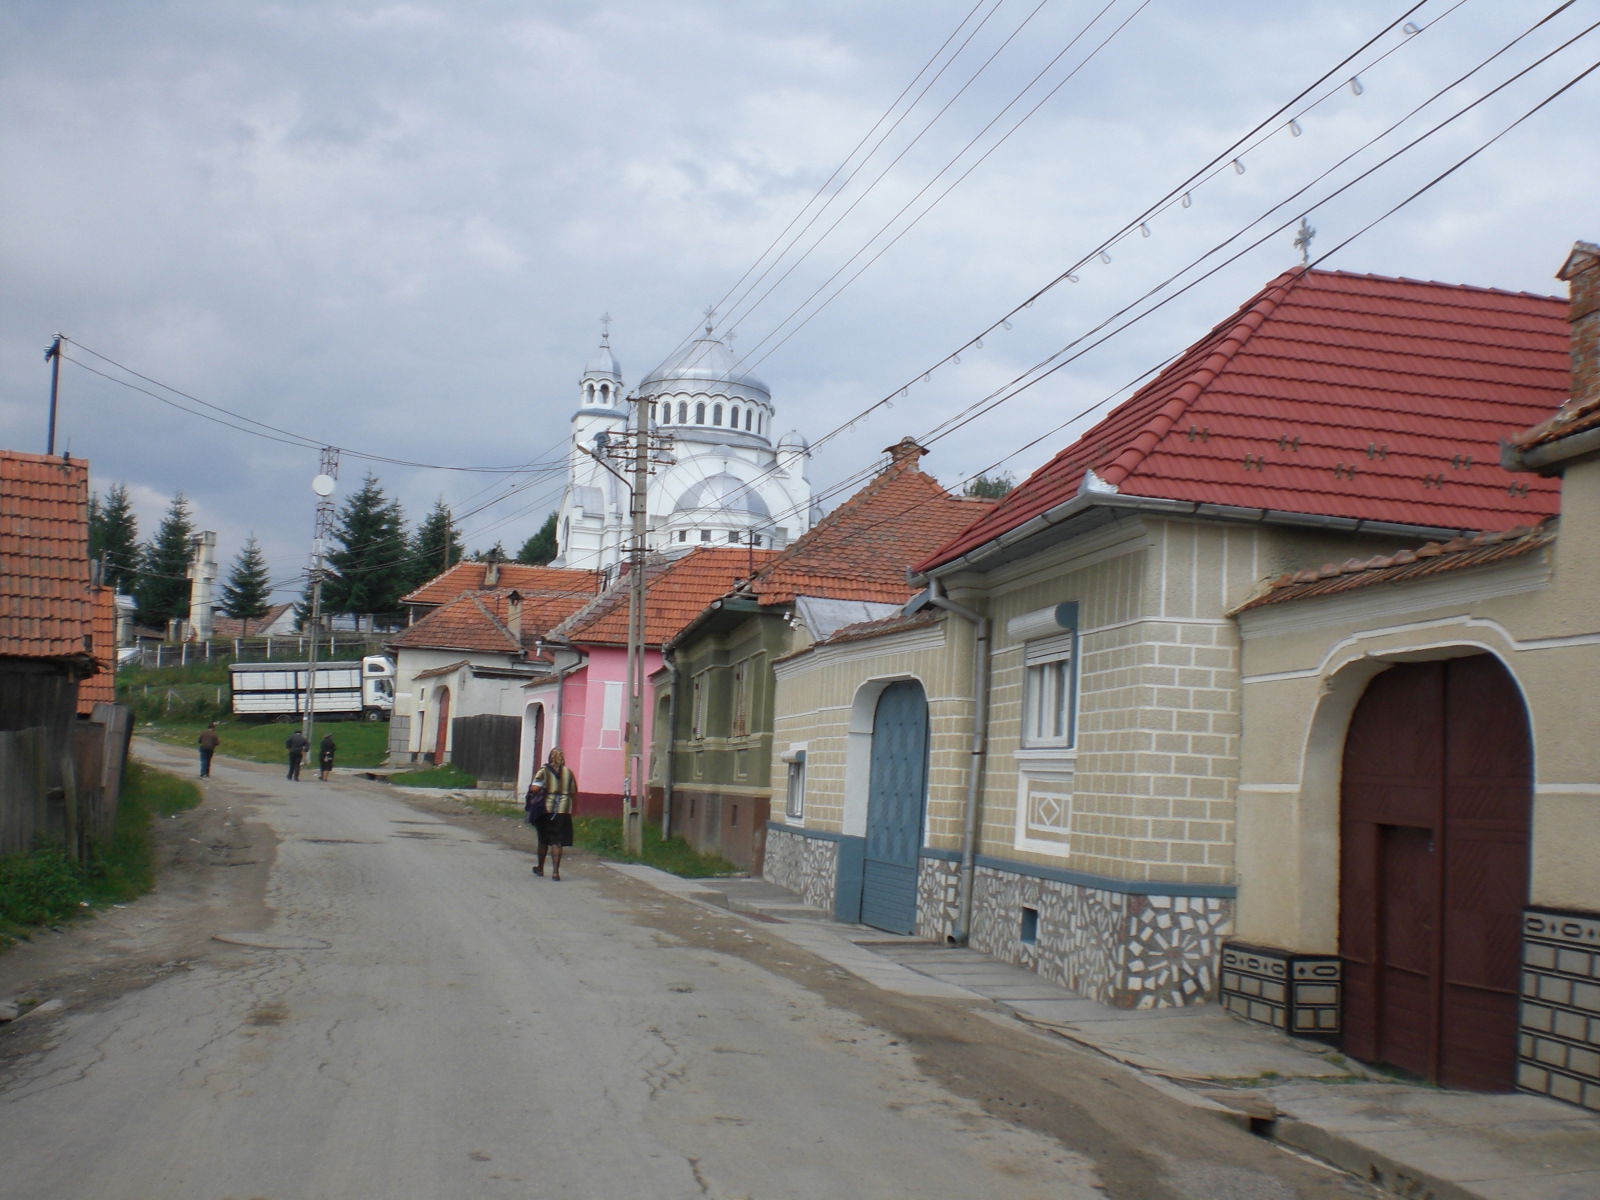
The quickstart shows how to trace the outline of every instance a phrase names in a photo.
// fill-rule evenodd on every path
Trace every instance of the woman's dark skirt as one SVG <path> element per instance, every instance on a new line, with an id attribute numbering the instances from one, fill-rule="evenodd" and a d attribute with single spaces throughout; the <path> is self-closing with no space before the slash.
<path id="1" fill-rule="evenodd" d="M 571 847 L 573 843 L 573 821 L 570 813 L 551 813 L 542 818 L 536 826 L 539 844 L 543 846 Z"/>

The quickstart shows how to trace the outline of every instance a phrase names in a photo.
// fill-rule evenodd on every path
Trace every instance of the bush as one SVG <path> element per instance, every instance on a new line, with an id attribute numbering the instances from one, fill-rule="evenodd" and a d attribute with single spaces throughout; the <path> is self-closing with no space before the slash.
<path id="1" fill-rule="evenodd" d="M 11 927 L 39 926 L 63 919 L 79 910 L 87 892 L 85 874 L 59 847 L 42 846 L 29 853 L 8 855 L 0 859 L 0 925 Z"/>

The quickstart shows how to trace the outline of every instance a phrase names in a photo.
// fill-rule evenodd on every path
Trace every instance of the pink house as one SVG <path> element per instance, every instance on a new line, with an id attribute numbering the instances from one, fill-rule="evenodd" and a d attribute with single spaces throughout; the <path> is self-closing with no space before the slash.
<path id="1" fill-rule="evenodd" d="M 627 649 L 629 582 L 626 573 L 609 591 L 550 631 L 542 648 L 554 661 L 554 671 L 524 685 L 522 738 L 517 787 L 520 794 L 552 746 L 560 745 L 579 782 L 578 815 L 620 816 L 626 771 L 626 723 L 628 706 Z M 679 558 L 646 566 L 645 678 L 662 666 L 662 646 L 690 624 L 711 602 L 729 593 L 773 557 L 773 552 L 733 545 L 725 548 L 699 548 Z M 648 695 L 644 707 L 643 746 L 651 746 L 652 712 Z"/>

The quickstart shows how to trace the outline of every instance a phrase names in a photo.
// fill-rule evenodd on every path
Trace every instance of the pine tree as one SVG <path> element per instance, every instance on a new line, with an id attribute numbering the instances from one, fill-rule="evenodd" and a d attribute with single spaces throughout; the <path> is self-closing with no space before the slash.
<path id="1" fill-rule="evenodd" d="M 135 589 L 138 618 L 143 625 L 164 628 L 173 618 L 186 618 L 189 610 L 191 584 L 187 576 L 191 551 L 190 543 L 194 532 L 187 503 L 180 492 L 174 498 L 153 539 L 143 547 Z"/>
<path id="2" fill-rule="evenodd" d="M 408 550 L 403 514 L 398 502 L 387 499 L 376 477 L 368 474 L 361 488 L 346 501 L 338 516 L 334 537 L 339 546 L 327 555 L 328 573 L 323 584 L 322 607 L 323 613 L 364 614 L 392 614 L 400 608 L 399 599 L 409 589 Z"/>
<path id="3" fill-rule="evenodd" d="M 244 634 L 248 636 L 249 622 L 264 617 L 269 610 L 271 585 L 269 571 L 256 539 L 252 532 L 237 557 L 221 590 L 222 609 L 227 616 L 244 621 Z"/>
<path id="4" fill-rule="evenodd" d="M 528 565 L 545 565 L 552 561 L 558 552 L 556 532 L 557 513 L 552 511 L 539 530 L 525 541 L 517 554 L 515 562 Z"/>
<path id="5" fill-rule="evenodd" d="M 89 518 L 90 522 L 90 559 L 105 562 L 102 582 L 120 592 L 127 592 L 135 585 L 140 559 L 136 520 L 126 487 L 120 483 L 111 485 L 103 502 L 97 497 L 91 497 Z"/>
<path id="6" fill-rule="evenodd" d="M 411 558 L 407 592 L 422 585 L 465 557 L 464 547 L 452 522 L 452 514 L 441 497 L 427 516 L 418 526 L 411 543 Z"/>

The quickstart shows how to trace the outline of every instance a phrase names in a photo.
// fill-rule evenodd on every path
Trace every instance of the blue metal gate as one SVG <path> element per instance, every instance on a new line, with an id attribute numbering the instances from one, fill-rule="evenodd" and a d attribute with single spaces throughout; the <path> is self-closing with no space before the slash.
<path id="1" fill-rule="evenodd" d="M 874 717 L 860 922 L 890 932 L 909 934 L 915 929 L 918 861 L 922 841 L 928 757 L 927 706 L 920 684 L 906 681 L 891 684 L 879 698 Z"/>

